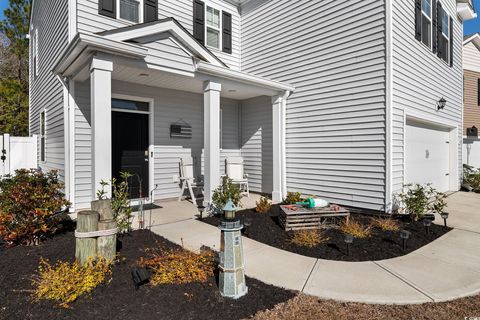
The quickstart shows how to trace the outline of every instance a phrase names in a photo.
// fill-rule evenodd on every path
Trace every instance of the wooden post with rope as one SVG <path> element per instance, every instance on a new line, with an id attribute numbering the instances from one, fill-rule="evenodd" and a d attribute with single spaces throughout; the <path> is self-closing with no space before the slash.
<path id="1" fill-rule="evenodd" d="M 96 237 L 76 237 L 76 245 L 75 256 L 78 261 L 83 265 L 90 259 L 95 259 L 97 255 L 97 241 Z M 91 211 L 82 211 L 78 213 L 77 218 L 77 226 L 76 231 L 82 233 L 89 232 L 93 232 L 98 230 L 99 213 L 95 211 L 89 210 Z"/>
<path id="2" fill-rule="evenodd" d="M 117 237 L 115 233 L 110 235 L 102 235 L 97 238 L 97 255 L 106 259 L 106 260 L 113 261 L 116 255 L 116 243 Z M 98 221 L 98 231 L 116 229 L 117 227 L 115 220 L 112 219 L 108 220 Z"/>

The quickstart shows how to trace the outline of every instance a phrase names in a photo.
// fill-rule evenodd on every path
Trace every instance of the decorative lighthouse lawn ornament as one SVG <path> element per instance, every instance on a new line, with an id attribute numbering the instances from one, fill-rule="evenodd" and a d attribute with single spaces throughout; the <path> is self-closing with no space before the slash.
<path id="1" fill-rule="evenodd" d="M 295 204 L 304 206 L 307 208 L 322 208 L 328 206 L 329 204 L 328 202 L 322 199 L 307 198 L 304 202 L 298 202 Z"/>
<path id="2" fill-rule="evenodd" d="M 219 228 L 221 232 L 220 264 L 219 265 L 220 274 L 219 279 L 219 288 L 222 296 L 230 298 L 237 299 L 247 294 L 248 290 L 245 279 L 243 250 L 241 232 L 243 226 L 238 218 L 236 219 L 233 213 L 237 210 L 233 202 L 229 200 L 223 209 L 225 213 L 228 213 L 227 218 L 221 221 Z"/>

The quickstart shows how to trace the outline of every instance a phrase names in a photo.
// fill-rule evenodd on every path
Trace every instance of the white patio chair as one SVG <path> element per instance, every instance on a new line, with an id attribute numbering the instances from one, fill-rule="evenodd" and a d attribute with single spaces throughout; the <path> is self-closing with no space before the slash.
<path id="1" fill-rule="evenodd" d="M 249 191 L 248 174 L 244 174 L 244 161 L 242 157 L 228 157 L 226 160 L 226 173 L 229 178 L 232 179 L 232 182 L 239 185 L 243 195 L 245 193 L 248 198 L 249 196 Z"/>
<path id="2" fill-rule="evenodd" d="M 196 206 L 196 199 L 195 195 L 193 191 L 194 188 L 203 188 L 203 183 L 196 181 L 194 173 L 194 165 L 192 157 L 181 157 L 180 160 L 180 175 L 181 189 L 179 194 L 178 201 L 181 201 L 185 190 L 188 188 L 192 201 Z"/>

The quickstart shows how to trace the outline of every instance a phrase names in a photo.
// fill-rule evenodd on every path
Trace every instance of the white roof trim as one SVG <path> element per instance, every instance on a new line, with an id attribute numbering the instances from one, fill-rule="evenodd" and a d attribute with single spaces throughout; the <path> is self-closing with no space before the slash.
<path id="1" fill-rule="evenodd" d="M 201 61 L 198 61 L 196 65 L 196 70 L 201 73 L 221 78 L 228 79 L 261 87 L 268 89 L 279 91 L 287 91 L 291 92 L 295 91 L 295 87 L 291 85 L 275 81 L 257 76 L 247 73 L 242 72 L 219 66 L 215 66 Z"/>
<path id="2" fill-rule="evenodd" d="M 156 23 L 146 25 L 142 27 L 127 29 L 125 31 L 119 30 L 118 32 L 110 33 L 106 32 L 102 34 L 105 38 L 117 41 L 125 41 L 160 33 L 169 32 L 180 42 L 192 51 L 195 55 L 216 66 L 226 66 L 218 58 L 195 40 L 186 30 L 181 27 L 172 19 L 167 19 L 164 21 L 160 21 Z"/>
<path id="3" fill-rule="evenodd" d="M 472 42 L 479 51 L 480 49 L 480 35 L 477 33 L 470 36 L 470 37 L 463 41 L 463 45 L 465 45 L 469 43 L 470 42 Z"/>
<path id="4" fill-rule="evenodd" d="M 54 74 L 62 74 L 81 56 L 85 56 L 86 53 L 97 51 L 113 53 L 123 56 L 140 59 L 145 58 L 148 54 L 148 50 L 138 45 L 115 41 L 97 35 L 91 34 L 78 33 L 68 46 L 64 52 L 59 58 L 55 64 L 53 70 Z"/>

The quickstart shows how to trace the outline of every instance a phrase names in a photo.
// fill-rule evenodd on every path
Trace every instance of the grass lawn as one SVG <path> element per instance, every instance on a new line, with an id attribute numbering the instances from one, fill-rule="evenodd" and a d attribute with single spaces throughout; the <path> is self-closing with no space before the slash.
<path id="1" fill-rule="evenodd" d="M 355 303 L 344 303 L 332 301 L 324 301 L 314 297 L 301 294 L 287 302 L 279 304 L 273 309 L 257 313 L 253 319 L 258 320 L 335 320 L 339 319 L 346 320 L 397 320 L 401 319 L 416 320 L 428 320 L 432 319 L 439 320 L 468 320 L 479 319 L 480 315 L 480 296 L 469 297 L 456 300 L 451 302 L 439 303 L 431 303 L 419 305 L 393 306 L 395 305 L 371 305 Z"/>

